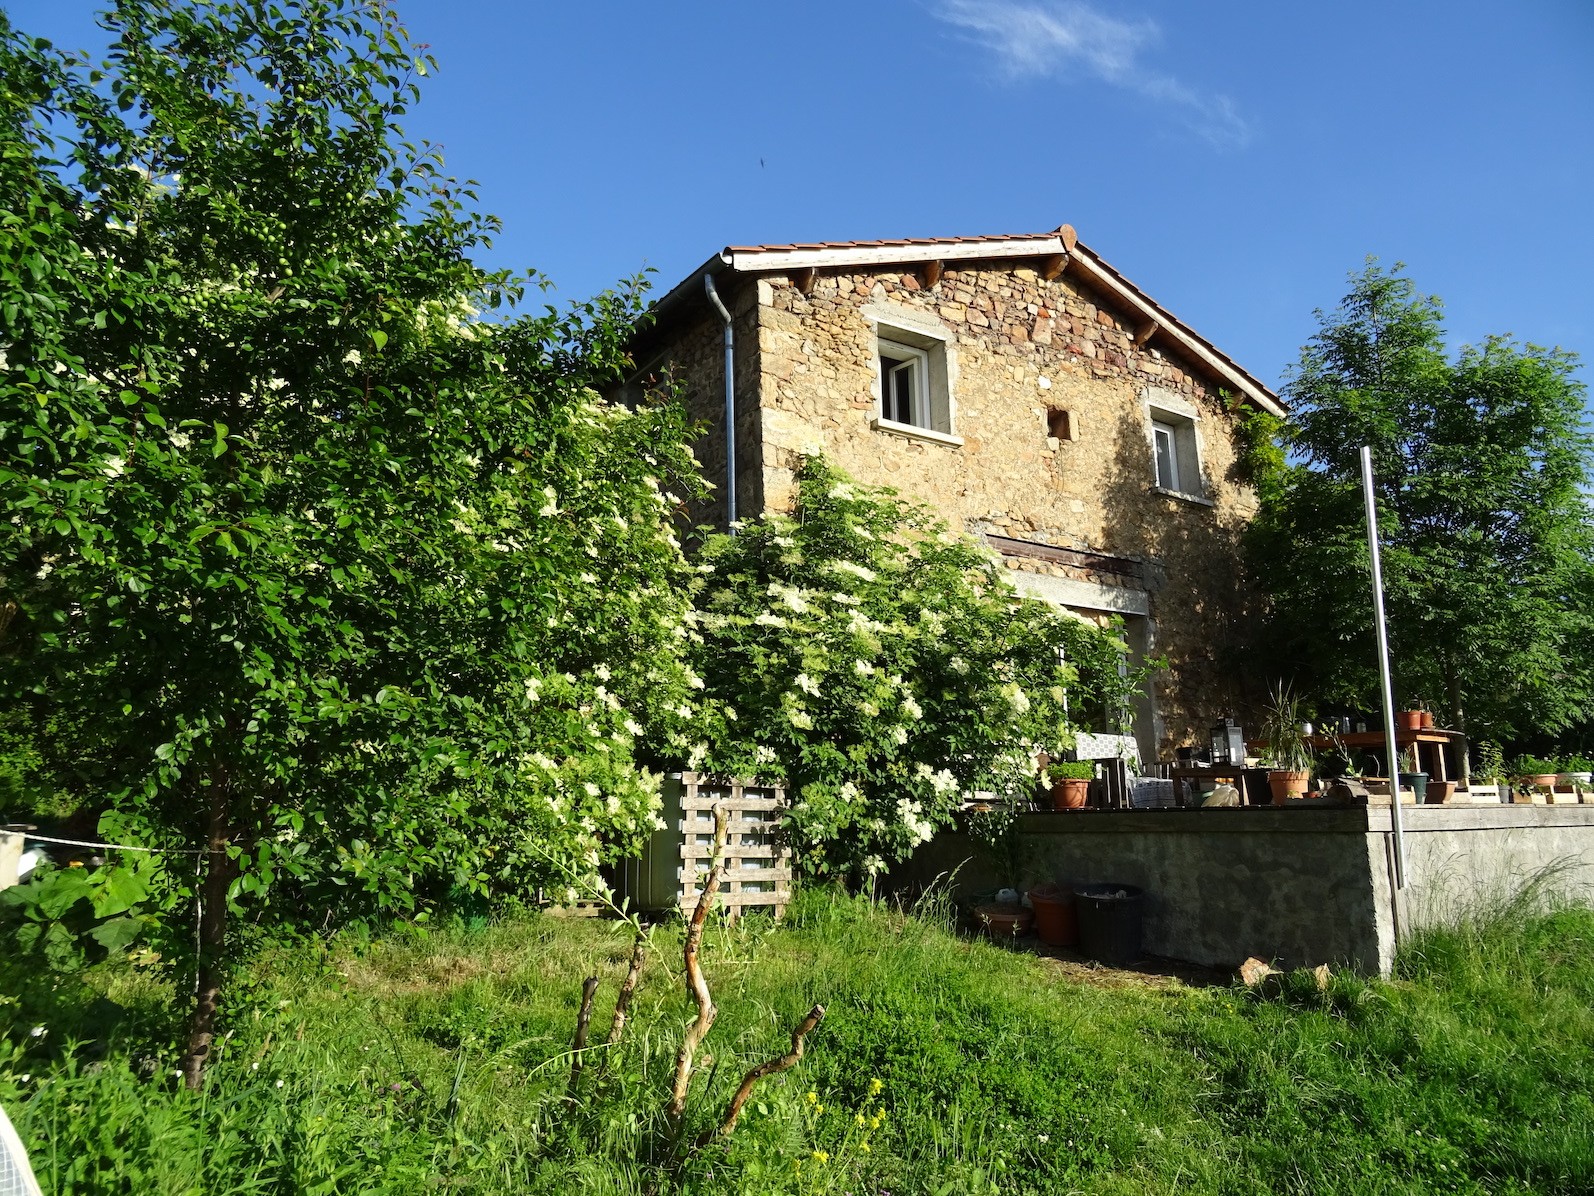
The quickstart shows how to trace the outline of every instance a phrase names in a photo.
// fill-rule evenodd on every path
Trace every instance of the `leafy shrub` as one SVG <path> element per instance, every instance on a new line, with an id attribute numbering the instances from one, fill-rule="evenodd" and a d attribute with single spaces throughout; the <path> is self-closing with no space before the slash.
<path id="1" fill-rule="evenodd" d="M 702 587 L 697 599 L 695 661 L 707 693 L 693 765 L 752 775 L 775 772 L 789 779 L 796 797 L 791 817 L 809 865 L 822 872 L 873 874 L 930 838 L 970 793 L 983 790 L 1008 798 L 1027 798 L 1035 777 L 1034 751 L 1071 747 L 1074 733 L 1066 712 L 1102 703 L 1121 709 L 1144 674 L 1119 674 L 1127 646 L 1111 632 L 1017 594 L 994 557 L 916 504 L 849 480 L 820 458 L 809 458 L 799 471 L 795 512 L 766 515 L 734 535 L 709 538 L 701 552 Z"/>

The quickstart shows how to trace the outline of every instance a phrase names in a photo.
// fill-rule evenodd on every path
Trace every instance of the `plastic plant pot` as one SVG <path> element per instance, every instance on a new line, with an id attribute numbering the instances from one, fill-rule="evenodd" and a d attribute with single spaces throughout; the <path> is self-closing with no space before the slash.
<path id="1" fill-rule="evenodd" d="M 1142 908 L 1143 890 L 1137 886 L 1117 884 L 1094 884 L 1076 888 L 1075 893 L 1080 949 L 1088 957 L 1108 964 L 1125 965 L 1138 961 L 1142 955 Z"/>
<path id="2" fill-rule="evenodd" d="M 1034 914 L 1034 928 L 1041 941 L 1049 946 L 1070 947 L 1078 943 L 1078 930 L 1075 898 L 1072 892 L 1055 884 L 1045 883 L 1030 889 L 1029 898 Z"/>

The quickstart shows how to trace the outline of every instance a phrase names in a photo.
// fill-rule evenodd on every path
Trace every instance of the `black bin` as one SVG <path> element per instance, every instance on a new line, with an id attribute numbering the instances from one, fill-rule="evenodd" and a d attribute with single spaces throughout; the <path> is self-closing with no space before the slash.
<path id="1" fill-rule="evenodd" d="M 1120 884 L 1091 884 L 1075 889 L 1079 948 L 1087 957 L 1106 963 L 1125 965 L 1137 962 L 1142 956 L 1142 888 Z"/>

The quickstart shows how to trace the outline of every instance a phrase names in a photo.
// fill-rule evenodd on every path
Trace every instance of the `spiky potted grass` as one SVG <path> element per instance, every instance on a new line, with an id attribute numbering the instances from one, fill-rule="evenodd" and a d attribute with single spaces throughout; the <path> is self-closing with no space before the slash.
<path id="1" fill-rule="evenodd" d="M 1268 744 L 1262 761 L 1268 769 L 1268 781 L 1273 804 L 1279 807 L 1291 798 L 1303 797 L 1309 789 L 1314 756 L 1302 730 L 1303 713 L 1302 704 L 1288 685 L 1278 681 L 1273 689 L 1263 722 L 1263 732 Z"/>

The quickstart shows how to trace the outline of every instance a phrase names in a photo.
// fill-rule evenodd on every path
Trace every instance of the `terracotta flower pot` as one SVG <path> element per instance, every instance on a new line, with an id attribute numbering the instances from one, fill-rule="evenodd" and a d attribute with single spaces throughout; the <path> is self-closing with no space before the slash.
<path id="1" fill-rule="evenodd" d="M 1556 782 L 1556 774 L 1533 774 L 1523 776 L 1518 778 L 1522 783 L 1533 787 L 1553 789 Z"/>
<path id="2" fill-rule="evenodd" d="M 1396 712 L 1396 725 L 1398 730 L 1421 730 L 1422 711 L 1414 710 Z"/>
<path id="3" fill-rule="evenodd" d="M 1268 770 L 1268 781 L 1273 804 L 1283 806 L 1288 799 L 1303 797 L 1309 788 L 1311 775 L 1310 771 L 1278 770 Z"/>
<path id="4" fill-rule="evenodd" d="M 1030 889 L 1029 896 L 1034 913 L 1034 929 L 1042 942 L 1052 946 L 1073 946 L 1078 940 L 1077 914 L 1073 893 L 1055 884 L 1045 883 Z"/>
<path id="5" fill-rule="evenodd" d="M 1457 783 L 1452 781 L 1439 781 L 1429 780 L 1426 787 L 1425 804 L 1446 804 L 1451 800 L 1456 790 Z"/>
<path id="6" fill-rule="evenodd" d="M 1016 938 L 1028 932 L 1033 920 L 1033 913 L 1020 905 L 1000 904 L 993 903 L 977 906 L 974 911 L 975 919 L 988 936 L 998 940 Z"/>
<path id="7" fill-rule="evenodd" d="M 1434 717 L 1431 712 L 1425 711 L 1419 711 L 1420 719 L 1419 729 L 1432 729 L 1434 726 Z"/>
<path id="8" fill-rule="evenodd" d="M 1054 810 L 1086 808 L 1090 781 L 1087 779 L 1059 779 L 1053 781 L 1051 790 Z"/>

